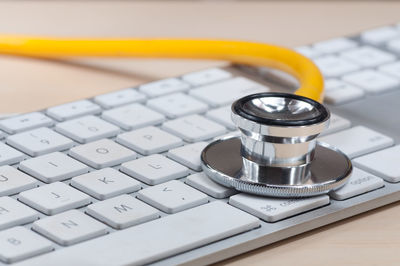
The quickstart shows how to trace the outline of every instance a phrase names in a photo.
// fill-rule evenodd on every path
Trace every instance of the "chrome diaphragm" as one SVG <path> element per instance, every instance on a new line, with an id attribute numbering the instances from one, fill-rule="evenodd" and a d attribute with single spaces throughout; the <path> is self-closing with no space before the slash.
<path id="1" fill-rule="evenodd" d="M 352 164 L 347 156 L 335 148 L 317 141 L 317 137 L 329 124 L 330 113 L 322 104 L 307 98 L 291 94 L 279 93 L 260 93 L 243 97 L 232 104 L 232 119 L 240 132 L 240 137 L 230 137 L 212 142 L 201 153 L 202 168 L 209 177 L 220 184 L 231 187 L 244 192 L 267 196 L 282 197 L 307 197 L 327 193 L 342 186 L 348 179 L 352 171 Z"/>

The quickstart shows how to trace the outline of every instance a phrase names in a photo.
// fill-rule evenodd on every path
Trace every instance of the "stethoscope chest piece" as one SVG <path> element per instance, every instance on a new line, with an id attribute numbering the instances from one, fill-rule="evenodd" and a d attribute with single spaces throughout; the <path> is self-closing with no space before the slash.
<path id="1" fill-rule="evenodd" d="M 232 106 L 232 119 L 240 131 L 240 137 L 228 137 L 210 143 L 203 151 L 201 155 L 202 168 L 209 177 L 222 185 L 232 187 L 240 191 L 258 195 L 278 197 L 307 197 L 327 193 L 343 186 L 352 173 L 352 165 L 350 159 L 342 152 L 326 144 L 317 142 L 317 136 L 328 126 L 330 115 L 328 110 L 321 104 L 305 97 L 282 93 L 260 93 L 247 96 L 236 101 Z"/>

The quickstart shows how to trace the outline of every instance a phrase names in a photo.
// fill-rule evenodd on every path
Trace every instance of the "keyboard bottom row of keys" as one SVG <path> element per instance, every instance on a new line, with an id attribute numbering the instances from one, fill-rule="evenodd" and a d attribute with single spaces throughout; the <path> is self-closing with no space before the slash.
<path id="1" fill-rule="evenodd" d="M 73 246 L 55 251 L 44 256 L 40 256 L 27 261 L 23 261 L 20 265 L 107 265 L 111 262 L 116 265 L 129 265 L 145 264 L 226 238 L 259 227 L 259 219 L 222 202 L 213 202 L 192 209 L 142 224 Z M 72 210 L 34 223 L 33 230 L 37 231 L 55 241 L 64 244 L 72 244 L 78 241 L 102 235 L 106 233 L 105 225 L 76 210 Z M 0 248 L 0 258 L 4 261 L 11 261 L 24 258 L 24 255 L 16 256 L 6 239 L 0 234 L 0 247 L 4 246 L 8 248 Z M 43 248 L 29 254 L 36 255 L 49 250 L 48 246 L 43 244 Z M 11 233 L 7 230 L 1 233 L 3 234 Z"/>

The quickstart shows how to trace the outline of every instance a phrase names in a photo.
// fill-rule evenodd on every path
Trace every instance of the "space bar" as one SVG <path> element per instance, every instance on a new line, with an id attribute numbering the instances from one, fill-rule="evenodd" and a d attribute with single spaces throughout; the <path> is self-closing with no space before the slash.
<path id="1" fill-rule="evenodd" d="M 219 202 L 213 202 L 189 210 L 110 234 L 106 236 L 85 242 L 25 261 L 16 265 L 127 265 L 139 265 L 153 262 L 228 237 L 253 229 L 259 225 L 258 219 L 225 203 Z"/>

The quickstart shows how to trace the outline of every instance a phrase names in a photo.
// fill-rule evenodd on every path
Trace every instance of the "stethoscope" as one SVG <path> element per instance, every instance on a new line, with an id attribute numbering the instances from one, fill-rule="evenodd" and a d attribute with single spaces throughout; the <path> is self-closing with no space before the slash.
<path id="1" fill-rule="evenodd" d="M 143 39 L 81 39 L 49 38 L 26 36 L 0 35 L 0 53 L 23 56 L 53 58 L 90 57 L 137 57 L 214 59 L 231 61 L 236 63 L 277 68 L 295 76 L 299 81 L 300 87 L 295 94 L 275 93 L 262 93 L 250 95 L 237 100 L 232 106 L 232 119 L 240 132 L 240 136 L 227 137 L 212 142 L 201 152 L 201 161 L 204 172 L 213 180 L 220 184 L 243 192 L 265 196 L 280 197 L 306 197 L 328 193 L 343 186 L 352 173 L 352 165 L 350 159 L 338 149 L 317 141 L 317 137 L 329 124 L 330 113 L 325 106 L 319 103 L 323 97 L 323 78 L 318 68 L 307 58 L 289 49 L 272 45 L 250 42 L 223 40 Z"/>

